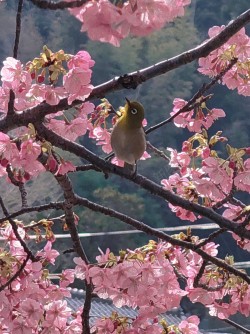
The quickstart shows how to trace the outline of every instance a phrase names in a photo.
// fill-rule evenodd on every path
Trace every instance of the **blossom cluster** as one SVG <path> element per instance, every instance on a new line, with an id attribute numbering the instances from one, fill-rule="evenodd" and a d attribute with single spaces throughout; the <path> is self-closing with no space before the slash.
<path id="1" fill-rule="evenodd" d="M 228 209 L 222 214 L 240 223 L 243 222 L 247 214 L 247 207 L 243 206 L 236 206 L 233 210 L 233 214 L 228 214 L 229 210 L 228 207 L 233 208 L 227 202 L 228 195 L 238 190 L 250 193 L 250 147 L 238 148 L 234 148 L 227 144 L 226 147 L 226 158 L 224 152 L 218 153 L 214 147 L 219 143 L 225 144 L 228 140 L 220 131 L 209 137 L 206 130 L 210 128 L 213 122 L 220 117 L 225 117 L 225 112 L 221 109 L 214 108 L 209 110 L 203 102 L 199 107 L 186 112 L 179 112 L 188 103 L 181 99 L 175 99 L 172 116 L 176 115 L 173 120 L 174 124 L 178 127 L 186 128 L 190 131 L 196 133 L 191 137 L 183 142 L 181 152 L 171 148 L 166 148 L 170 155 L 169 165 L 177 170 L 167 178 L 162 180 L 161 183 L 165 189 L 172 191 L 180 196 L 193 202 L 212 207 L 222 201 L 225 203 L 220 206 Z M 194 222 L 197 218 L 194 213 L 180 207 L 169 204 L 170 208 L 180 219 L 187 220 Z M 250 244 L 247 240 L 240 240 L 234 235 L 240 246 L 249 250 Z"/>
<path id="2" fill-rule="evenodd" d="M 157 333 L 161 333 L 163 324 L 158 317 L 173 308 L 178 307 L 182 296 L 186 295 L 194 302 L 200 302 L 207 306 L 211 315 L 215 315 L 221 318 L 226 318 L 238 311 L 248 317 L 250 313 L 249 295 L 250 291 L 248 284 L 238 277 L 228 274 L 225 270 L 211 265 L 207 265 L 197 285 L 195 281 L 203 262 L 201 256 L 190 250 L 185 250 L 165 242 L 158 242 L 150 241 L 149 244 L 133 251 L 121 251 L 119 256 L 116 256 L 108 250 L 98 256 L 96 265 L 87 265 L 79 258 L 75 258 L 76 268 L 76 278 L 85 279 L 93 285 L 94 291 L 99 297 L 104 299 L 108 298 L 112 300 L 113 304 L 118 307 L 127 306 L 138 309 L 138 315 L 134 320 L 121 317 L 116 313 L 107 318 L 97 320 L 93 329 L 99 333 L 121 333 L 125 334 L 132 333 L 151 333 L 153 329 Z M 211 242 L 201 248 L 211 256 L 217 256 L 217 245 Z M 187 286 L 185 291 L 180 288 L 176 273 L 187 280 Z M 177 333 L 181 327 L 181 333 L 190 333 L 184 330 L 184 324 L 180 324 L 179 329 L 172 327 L 172 333 Z M 191 237 L 192 242 L 197 244 L 200 240 L 196 237 Z M 198 324 L 191 321 L 192 326 L 186 322 L 187 329 Z M 182 233 L 177 237 L 183 240 L 188 237 Z M 226 259 L 228 263 L 233 259 Z"/>
<path id="3" fill-rule="evenodd" d="M 179 112 L 188 102 L 182 99 L 176 98 L 173 102 L 174 107 L 172 112 L 170 114 L 171 116 L 175 116 L 173 121 L 176 127 L 187 128 L 191 132 L 201 132 L 203 128 L 208 129 L 211 127 L 215 120 L 222 117 L 226 116 L 225 112 L 221 109 L 216 108 L 208 109 L 204 103 L 189 111 L 185 112 Z"/>
<path id="4" fill-rule="evenodd" d="M 67 305 L 67 301 L 63 298 L 70 296 L 67 286 L 74 281 L 74 271 L 70 269 L 64 270 L 60 276 L 60 282 L 59 286 L 52 283 L 49 277 L 48 264 L 54 264 L 59 252 L 52 248 L 52 244 L 49 240 L 41 251 L 36 252 L 37 261 L 28 260 L 24 268 L 20 273 L 15 280 L 10 283 L 8 287 L 0 291 L 0 333 L 34 334 L 61 333 L 66 334 L 81 333 L 81 310 L 75 312 Z M 0 248 L 0 257 L 1 261 L 0 276 L 0 287 L 7 283 L 20 268 L 23 262 L 26 261 L 27 255 L 14 233 L 10 224 L 6 223 L 5 228 L 1 230 L 1 236 L 5 238 L 6 245 L 6 249 Z M 27 233 L 20 221 L 18 227 L 18 233 L 24 241 L 27 237 Z"/>
<path id="5" fill-rule="evenodd" d="M 79 51 L 76 55 L 72 56 L 63 54 L 64 60 L 67 64 L 67 72 L 62 66 L 62 53 L 53 54 L 47 47 L 44 47 L 44 52 L 40 58 L 36 58 L 25 66 L 18 60 L 12 57 L 8 57 L 3 63 L 4 65 L 0 71 L 2 84 L 0 88 L 0 112 L 6 113 L 8 110 L 8 105 L 11 89 L 15 95 L 14 104 L 15 111 L 20 111 L 37 106 L 43 101 L 51 105 L 57 105 L 62 98 L 67 98 L 70 105 L 76 99 L 84 101 L 89 95 L 93 87 L 90 83 L 92 72 L 90 68 L 94 65 L 94 63 L 87 51 Z M 57 74 L 54 76 L 50 74 L 49 84 L 41 83 L 46 77 L 44 70 L 47 66 L 50 72 Z M 63 74 L 63 86 L 55 86 L 54 84 L 58 77 L 59 73 Z M 42 72 L 37 76 L 37 71 L 43 68 Z"/>
<path id="6" fill-rule="evenodd" d="M 66 55 L 62 50 L 54 53 L 45 46 L 40 58 L 36 58 L 24 66 L 19 60 L 9 57 L 3 62 L 4 66 L 1 70 L 1 77 L 2 85 L 0 88 L 0 112 L 4 114 L 8 112 L 10 96 L 12 91 L 14 111 L 18 113 L 26 109 L 33 108 L 43 102 L 52 105 L 57 105 L 61 99 L 67 98 L 70 105 L 76 99 L 84 101 L 90 93 L 92 89 L 90 82 L 92 72 L 90 68 L 94 65 L 94 62 L 86 51 L 80 51 L 75 55 Z M 76 168 L 69 162 L 60 157 L 54 158 L 50 148 L 45 143 L 41 143 L 36 137 L 36 131 L 33 125 L 29 124 L 27 128 L 22 127 L 14 132 L 14 137 L 0 132 L 0 176 L 7 175 L 6 167 L 9 166 L 14 178 L 18 181 L 24 182 L 44 171 L 49 170 L 57 174 L 64 174 L 69 171 L 73 171 Z M 60 111 L 46 116 L 46 124 L 49 129 L 69 140 L 75 141 L 78 137 L 86 134 L 87 130 L 91 130 L 93 127 L 87 116 L 94 111 L 94 104 L 89 102 L 85 102 L 78 107 L 68 118 L 66 114 Z M 44 167 L 37 159 L 43 151 L 48 153 L 47 163 Z M 64 76 L 62 78 L 63 86 L 57 86 L 56 84 L 60 74 Z M 67 63 L 67 70 L 64 69 L 63 62 Z M 48 84 L 43 83 L 47 78 Z M 46 76 L 46 69 L 48 69 L 48 73 Z"/>
<path id="7" fill-rule="evenodd" d="M 199 59 L 199 63 L 200 67 L 198 70 L 202 73 L 211 77 L 215 76 L 223 71 L 229 64 L 232 59 L 237 58 L 236 64 L 224 75 L 222 79 L 222 83 L 226 85 L 230 89 L 237 89 L 238 93 L 245 96 L 250 96 L 250 77 L 249 73 L 250 69 L 250 65 L 249 61 L 250 55 L 250 40 L 249 36 L 245 32 L 245 28 L 243 28 L 233 36 L 225 43 L 219 48 L 211 52 L 207 57 L 203 57 Z M 226 28 L 224 26 L 215 26 L 210 28 L 208 33 L 210 38 L 213 38 Z"/>
<path id="8" fill-rule="evenodd" d="M 173 192 L 195 203 L 199 203 L 208 207 L 212 207 L 223 201 L 221 207 L 225 209 L 222 215 L 237 222 L 242 223 L 247 215 L 247 207 L 240 205 L 234 205 L 228 204 L 227 198 L 229 194 L 237 190 L 250 192 L 250 167 L 249 148 L 242 148 L 236 149 L 227 144 L 227 150 L 228 156 L 225 158 L 220 157 L 213 147 L 217 144 L 228 140 L 219 132 L 209 138 L 205 130 L 201 133 L 197 133 L 183 143 L 181 152 L 171 148 L 166 149 L 170 152 L 170 166 L 177 169 L 175 173 L 160 182 L 164 188 Z M 194 222 L 197 218 L 194 213 L 183 208 L 169 204 L 170 209 L 181 219 Z M 239 236 L 233 235 L 238 241 L 238 245 L 244 249 L 249 250 L 250 244 L 248 240 L 239 240 Z"/>
<path id="9" fill-rule="evenodd" d="M 116 46 L 120 46 L 120 41 L 125 38 L 130 34 L 134 36 L 144 36 L 149 34 L 156 30 L 163 28 L 165 24 L 172 21 L 178 16 L 184 16 L 184 7 L 190 4 L 192 0 L 160 0 L 138 0 L 118 1 L 117 6 L 108 0 L 100 0 L 98 1 L 89 1 L 81 7 L 77 8 L 69 9 L 72 15 L 73 15 L 82 22 L 82 31 L 87 31 L 89 38 L 103 42 L 107 42 Z"/>

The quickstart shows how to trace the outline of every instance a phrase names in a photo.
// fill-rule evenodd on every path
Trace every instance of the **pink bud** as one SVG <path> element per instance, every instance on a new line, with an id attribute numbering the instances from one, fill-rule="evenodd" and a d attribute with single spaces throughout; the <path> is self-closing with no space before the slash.
<path id="1" fill-rule="evenodd" d="M 2 167 L 7 167 L 7 166 L 9 162 L 7 159 L 4 158 L 0 160 L 0 163 Z"/>
<path id="2" fill-rule="evenodd" d="M 37 77 L 37 82 L 40 83 L 44 82 L 44 78 L 45 80 L 44 76 L 40 75 Z"/>
<path id="3" fill-rule="evenodd" d="M 231 161 L 229 162 L 229 166 L 231 169 L 235 169 L 236 165 L 235 162 Z"/>

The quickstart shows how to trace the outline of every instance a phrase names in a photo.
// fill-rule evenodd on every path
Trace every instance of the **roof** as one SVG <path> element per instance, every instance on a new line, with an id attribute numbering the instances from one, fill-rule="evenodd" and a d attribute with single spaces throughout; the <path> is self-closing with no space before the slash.
<path id="1" fill-rule="evenodd" d="M 124 307 L 118 308 L 112 304 L 112 300 L 97 298 L 99 297 L 93 297 L 91 305 L 90 318 L 90 322 L 92 325 L 97 318 L 106 317 L 110 316 L 112 312 L 117 312 L 121 316 L 126 316 L 132 318 L 136 317 L 137 313 L 137 310 L 128 307 Z M 70 294 L 71 292 L 71 297 L 66 298 L 69 307 L 76 311 L 79 307 L 83 306 L 85 298 L 85 291 L 80 289 L 74 288 L 69 288 Z M 178 325 L 183 319 L 187 318 L 181 308 L 176 308 L 168 312 L 166 312 L 163 317 L 169 325 Z M 215 332 L 214 331 L 202 330 L 199 334 L 230 334 L 227 332 L 223 332 L 219 331 Z"/>
<path id="2" fill-rule="evenodd" d="M 134 318 L 137 314 L 137 310 L 131 308 L 126 306 L 119 308 L 113 305 L 112 301 L 107 299 L 105 300 L 97 297 L 93 297 L 91 305 L 90 317 L 92 324 L 97 318 L 104 317 L 109 317 L 112 312 L 117 312 L 121 316 Z M 83 306 L 84 302 L 85 295 L 85 291 L 74 288 L 70 288 L 71 298 L 66 298 L 69 308 L 70 306 L 73 310 L 77 310 L 81 306 Z M 176 309 L 163 315 L 169 325 L 176 325 L 180 323 L 186 317 L 182 314 L 180 309 Z"/>

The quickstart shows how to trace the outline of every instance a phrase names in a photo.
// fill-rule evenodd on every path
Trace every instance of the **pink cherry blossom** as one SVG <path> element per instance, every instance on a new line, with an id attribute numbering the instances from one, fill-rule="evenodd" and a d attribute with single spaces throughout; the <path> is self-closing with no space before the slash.
<path id="1" fill-rule="evenodd" d="M 214 108 L 210 110 L 199 108 L 187 112 L 183 112 L 174 117 L 174 124 L 178 127 L 186 128 L 192 132 L 201 132 L 202 127 L 209 129 L 215 120 L 221 117 L 225 117 L 225 113 L 222 109 Z M 173 103 L 174 105 L 173 111 L 169 114 L 172 116 L 176 115 L 179 111 L 179 110 L 185 106 L 187 102 L 181 99 L 175 99 Z"/>
<path id="2" fill-rule="evenodd" d="M 29 72 L 23 70 L 23 66 L 20 61 L 14 58 L 10 57 L 8 57 L 3 63 L 4 65 L 0 73 L 2 77 L 1 79 L 2 81 L 8 88 L 12 89 L 16 92 L 20 92 L 20 90 L 26 90 L 30 87 L 32 79 L 31 78 L 30 73 L 27 73 Z"/>
<path id="3" fill-rule="evenodd" d="M 19 152 L 17 148 L 16 144 L 11 141 L 9 136 L 1 132 L 0 133 L 0 153 L 1 157 L 6 159 L 9 161 L 10 161 L 19 156 Z"/>
<path id="4" fill-rule="evenodd" d="M 60 287 L 64 287 L 64 288 L 68 286 L 70 284 L 74 282 L 75 274 L 75 270 L 71 269 L 65 269 L 67 270 L 63 270 L 61 275 L 60 282 Z"/>
<path id="5" fill-rule="evenodd" d="M 209 158 L 204 159 L 202 163 L 202 171 L 206 172 L 211 179 L 215 184 L 220 185 L 223 190 L 227 193 L 229 192 L 232 186 L 232 170 L 228 168 L 228 169 L 225 168 L 226 164 L 223 165 L 218 159 L 211 157 L 207 157 Z"/>
<path id="6" fill-rule="evenodd" d="M 26 319 L 19 317 L 18 317 L 13 320 L 13 332 L 15 332 L 17 334 L 32 334 L 32 329 L 28 323 Z"/>
<path id="7" fill-rule="evenodd" d="M 187 220 L 193 222 L 196 220 L 197 220 L 197 218 L 194 213 L 181 207 L 172 205 L 173 204 L 169 204 L 171 211 L 175 213 L 177 217 L 183 220 Z"/>
<path id="8" fill-rule="evenodd" d="M 119 46 L 121 40 L 130 34 L 132 35 L 143 36 L 161 28 L 168 22 L 172 21 L 175 17 L 184 15 L 184 6 L 188 5 L 192 1 L 188 0 L 184 1 L 180 0 L 177 2 L 169 1 L 137 0 L 135 5 L 129 1 L 125 1 L 122 5 L 116 6 L 107 0 L 101 0 L 97 2 L 89 2 L 81 7 L 79 8 L 69 9 L 71 13 L 79 19 L 83 24 L 81 30 L 83 31 L 87 31 L 89 37 L 94 40 L 98 40 L 102 42 L 109 42 L 115 46 Z"/>
<path id="9" fill-rule="evenodd" d="M 27 324 L 28 324 L 33 327 L 33 326 L 37 326 L 38 322 L 42 316 L 43 315 L 43 311 L 40 303 L 35 300 L 28 298 L 21 303 L 20 308 L 21 313 L 24 318 L 27 319 Z"/>
<path id="10" fill-rule="evenodd" d="M 80 51 L 75 55 L 73 55 L 70 59 L 67 64 L 69 69 L 78 68 L 80 68 L 86 70 L 94 66 L 95 62 L 87 51 L 82 51 L 84 50 Z"/>
<path id="11" fill-rule="evenodd" d="M 69 161 L 63 160 L 62 159 L 60 164 L 59 164 L 57 172 L 56 171 L 55 175 L 64 175 L 69 172 L 71 171 L 75 171 L 76 169 L 76 167 Z"/>
<path id="12" fill-rule="evenodd" d="M 244 191 L 250 192 L 250 159 L 247 159 L 244 163 L 243 171 L 239 172 L 234 179 L 234 183 L 237 188 Z"/>
<path id="13" fill-rule="evenodd" d="M 200 322 L 199 318 L 198 317 L 194 315 L 195 316 L 190 316 L 190 317 L 182 321 L 178 326 L 182 333 L 185 334 L 197 334 L 199 333 L 199 329 L 198 326 Z"/>
<path id="14" fill-rule="evenodd" d="M 200 67 L 198 70 L 202 73 L 209 76 L 214 76 L 221 72 L 229 63 L 231 55 L 231 59 L 237 56 L 238 60 L 237 62 L 225 75 L 222 79 L 222 83 L 226 85 L 229 89 L 233 89 L 237 88 L 239 94 L 246 96 L 250 96 L 250 82 L 247 75 L 248 67 L 248 61 L 250 53 L 250 39 L 245 32 L 245 28 L 243 28 L 233 36 L 225 43 L 219 48 L 211 52 L 207 57 L 199 59 L 199 63 Z M 220 27 L 216 26 L 209 29 L 209 37 L 213 37 L 225 29 L 225 25 Z"/>
<path id="15" fill-rule="evenodd" d="M 112 150 L 112 148 L 110 142 L 110 132 L 106 129 L 102 129 L 104 128 L 97 126 L 99 127 L 94 127 L 94 128 L 90 135 L 91 138 L 95 138 L 97 142 L 97 145 L 101 145 L 102 146 L 102 150 L 106 153 L 110 153 Z"/>
<path id="16" fill-rule="evenodd" d="M 93 88 L 93 87 L 90 83 L 91 75 L 92 71 L 90 70 L 86 70 L 81 68 L 77 68 L 73 67 L 73 68 L 69 70 L 67 74 L 63 76 L 63 84 L 66 91 L 69 94 L 68 99 L 68 103 L 70 104 L 76 99 L 84 100 L 88 97 L 91 92 Z"/>
<path id="17" fill-rule="evenodd" d="M 48 241 L 45 246 L 44 249 L 44 251 L 40 251 L 38 252 L 38 256 L 40 256 L 45 260 L 52 264 L 55 264 L 55 259 L 59 256 L 59 252 L 54 249 L 52 249 L 52 245 L 51 241 Z"/>
<path id="18" fill-rule="evenodd" d="M 74 15 L 83 23 L 81 31 L 87 31 L 90 38 L 94 40 L 98 40 L 102 42 L 108 42 L 118 47 L 121 39 L 126 36 L 119 31 L 119 23 L 122 18 L 119 8 L 115 6 L 110 2 L 106 0 L 101 0 L 97 2 L 89 2 L 83 6 L 78 9 L 69 10 Z"/>
<path id="19" fill-rule="evenodd" d="M 73 260 L 75 264 L 76 262 L 75 272 L 75 276 L 78 278 L 82 280 L 86 279 L 88 283 L 90 283 L 89 276 L 89 268 L 87 264 L 80 258 L 75 258 Z"/>
<path id="20" fill-rule="evenodd" d="M 62 329 L 66 327 L 66 323 L 67 319 L 70 315 L 70 309 L 71 308 L 67 307 L 67 302 L 65 301 L 57 300 L 59 301 L 54 301 L 45 306 L 46 314 L 46 316 L 45 321 L 46 319 L 45 327 L 55 326 L 60 328 Z"/>
<path id="21" fill-rule="evenodd" d="M 57 105 L 60 101 L 62 99 L 66 97 L 67 96 L 67 92 L 65 91 L 64 87 L 58 87 L 46 86 L 45 99 L 48 104 L 53 105 Z"/>

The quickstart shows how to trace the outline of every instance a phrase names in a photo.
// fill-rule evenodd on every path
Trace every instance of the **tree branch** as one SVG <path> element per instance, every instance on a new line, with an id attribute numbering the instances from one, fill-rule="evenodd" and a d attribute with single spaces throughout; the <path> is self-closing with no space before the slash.
<path id="1" fill-rule="evenodd" d="M 145 131 L 146 135 L 153 131 L 170 122 L 181 113 L 187 112 L 193 109 L 194 109 L 197 104 L 200 105 L 204 102 L 209 98 L 211 98 L 211 95 L 206 96 L 208 97 L 203 97 L 203 94 L 208 90 L 220 80 L 221 80 L 224 75 L 236 64 L 237 60 L 235 57 L 234 59 L 232 59 L 228 66 L 221 72 L 212 80 L 207 84 L 204 84 L 194 96 L 188 101 L 186 105 L 173 115 L 167 119 L 149 128 Z"/>
<path id="2" fill-rule="evenodd" d="M 75 196 L 70 179 L 67 175 L 58 175 L 54 176 L 61 187 L 64 193 L 65 202 L 64 204 L 65 220 L 70 232 L 71 238 L 73 242 L 73 247 L 76 253 L 80 256 L 83 261 L 87 264 L 90 263 L 85 253 L 81 243 L 75 223 L 75 219 L 73 211 L 73 207 L 75 203 Z M 91 305 L 92 291 L 92 285 L 85 280 L 86 291 L 86 295 L 82 315 L 82 328 L 83 326 L 82 334 L 90 334 L 90 330 L 89 317 Z"/>
<path id="3" fill-rule="evenodd" d="M 142 231 L 147 234 L 154 236 L 160 239 L 168 242 L 173 245 L 178 246 L 189 249 L 195 252 L 201 256 L 206 262 L 208 261 L 222 268 L 235 275 L 240 277 L 247 282 L 250 283 L 250 277 L 245 273 L 229 265 L 222 260 L 211 256 L 201 249 L 197 249 L 196 245 L 186 241 L 176 239 L 163 232 L 150 227 L 142 222 L 139 221 L 119 212 L 107 207 L 98 204 L 76 195 L 75 200 L 76 198 L 76 204 L 81 205 L 90 209 L 96 212 L 99 212 L 105 215 L 116 218 L 122 221 L 138 230 Z"/>
<path id="4" fill-rule="evenodd" d="M 163 61 L 146 68 L 127 74 L 126 76 L 116 77 L 109 81 L 99 85 L 94 88 L 87 101 L 97 98 L 102 98 L 108 93 L 126 88 L 129 88 L 127 84 L 128 78 L 130 78 L 131 86 L 135 88 L 138 84 L 168 72 L 181 66 L 191 62 L 201 57 L 205 57 L 214 50 L 220 47 L 232 37 L 236 33 L 250 21 L 250 9 L 249 9 L 227 25 L 223 31 L 222 31 L 216 36 L 204 42 L 198 46 L 170 59 Z M 22 112 L 12 117 L 5 117 L 0 120 L 0 131 L 6 132 L 20 126 L 26 126 L 30 123 L 41 120 L 48 114 L 55 113 L 62 110 L 66 110 L 75 106 L 83 103 L 83 101 L 77 100 L 73 101 L 71 105 L 69 105 L 66 98 L 60 101 L 58 105 L 52 106 L 44 102 L 35 107 Z M 35 1 L 41 2 L 37 0 L 31 0 Z"/>
<path id="5" fill-rule="evenodd" d="M 59 9 L 61 10 L 69 8 L 74 8 L 79 7 L 83 5 L 89 1 L 90 0 L 76 0 L 71 2 L 63 1 L 58 2 L 42 0 L 30 0 L 34 5 L 41 9 L 46 9 L 55 10 Z"/>
<path id="6" fill-rule="evenodd" d="M 198 248 L 205 246 L 206 244 L 210 242 L 218 236 L 223 233 L 227 231 L 225 228 L 222 228 L 212 233 L 204 240 L 198 243 L 196 246 Z"/>
<path id="7" fill-rule="evenodd" d="M 151 193 L 166 200 L 175 206 L 179 206 L 187 210 L 194 212 L 199 215 L 201 215 L 218 224 L 221 228 L 225 228 L 235 233 L 243 238 L 250 239 L 250 231 L 233 222 L 210 209 L 189 201 L 169 191 L 164 189 L 159 185 L 148 179 L 140 175 L 132 176 L 126 173 L 123 168 L 114 165 L 100 158 L 83 146 L 79 145 L 61 137 L 52 131 L 47 129 L 42 123 L 36 123 L 35 127 L 39 135 L 56 146 L 72 153 L 86 160 L 95 165 L 106 173 L 109 172 L 125 178 L 135 183 Z"/>
<path id="8" fill-rule="evenodd" d="M 6 168 L 6 171 L 10 180 L 13 185 L 18 187 L 20 192 L 22 204 L 22 207 L 26 207 L 27 205 L 27 193 L 23 182 L 16 180 L 10 166 L 10 164 L 8 164 Z"/>
<path id="9" fill-rule="evenodd" d="M 19 43 L 21 30 L 21 16 L 23 4 L 23 0 L 19 0 L 17 12 L 16 19 L 16 26 L 15 41 L 13 51 L 13 57 L 17 59 Z"/>
<path id="10" fill-rule="evenodd" d="M 63 209 L 64 202 L 52 202 L 47 204 L 36 206 L 28 207 L 24 207 L 21 209 L 11 214 L 6 214 L 6 217 L 2 218 L 0 218 L 0 224 L 7 220 L 14 218 L 26 213 L 35 212 L 41 212 L 47 210 L 53 209 L 58 210 Z"/>

